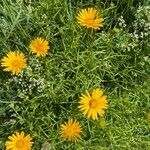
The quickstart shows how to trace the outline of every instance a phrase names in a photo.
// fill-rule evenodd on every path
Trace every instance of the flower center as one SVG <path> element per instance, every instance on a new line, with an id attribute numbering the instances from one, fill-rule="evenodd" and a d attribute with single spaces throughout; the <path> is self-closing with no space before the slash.
<path id="1" fill-rule="evenodd" d="M 16 148 L 19 149 L 23 148 L 24 147 L 24 143 L 23 140 L 18 140 L 16 143 Z"/>
<path id="2" fill-rule="evenodd" d="M 75 127 L 74 126 L 70 126 L 68 130 L 68 133 L 71 135 L 69 136 L 73 136 L 75 131 Z"/>
<path id="3" fill-rule="evenodd" d="M 85 22 L 89 25 L 93 25 L 93 20 L 95 19 L 92 19 L 88 18 L 88 20 L 87 18 Z"/>
<path id="4" fill-rule="evenodd" d="M 13 67 L 17 67 L 19 65 L 19 61 L 17 59 L 13 61 L 12 64 Z"/>
<path id="5" fill-rule="evenodd" d="M 92 108 L 96 108 L 97 106 L 97 101 L 96 100 L 92 98 L 89 102 L 89 106 Z"/>
<path id="6" fill-rule="evenodd" d="M 37 43 L 36 47 L 35 45 L 37 51 L 40 52 L 44 51 L 43 50 L 43 44 L 44 43 L 41 42 Z"/>

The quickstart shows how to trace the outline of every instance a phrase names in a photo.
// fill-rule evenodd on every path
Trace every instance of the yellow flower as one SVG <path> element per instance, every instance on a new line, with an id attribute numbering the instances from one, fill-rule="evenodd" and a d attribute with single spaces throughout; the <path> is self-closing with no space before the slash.
<path id="1" fill-rule="evenodd" d="M 35 53 L 39 58 L 40 56 L 45 57 L 48 53 L 49 45 L 48 41 L 47 41 L 42 38 L 38 37 L 32 41 L 31 40 L 31 45 L 30 43 L 29 47 L 32 52 L 33 53 Z"/>
<path id="2" fill-rule="evenodd" d="M 32 138 L 31 139 L 30 135 L 26 135 L 25 137 L 25 133 L 22 131 L 21 133 L 17 132 L 16 131 L 16 136 L 15 134 L 11 134 L 13 135 L 8 137 L 9 141 L 7 141 L 5 142 L 6 150 L 31 150 L 31 149 L 33 142 L 31 142 Z"/>
<path id="3" fill-rule="evenodd" d="M 23 69 L 27 67 L 26 59 L 23 53 L 18 51 L 14 52 L 16 51 L 11 51 L 6 55 L 8 56 L 4 56 L 2 59 L 2 61 L 1 66 L 6 68 L 2 70 L 7 71 L 13 72 L 11 73 L 14 74 L 18 75 Z"/>
<path id="4" fill-rule="evenodd" d="M 103 27 L 103 23 L 101 23 L 105 20 L 102 18 L 98 18 L 97 11 L 95 8 L 88 8 L 86 9 L 82 9 L 78 14 L 76 18 L 77 18 L 77 22 L 82 26 L 86 26 L 87 28 L 100 29 L 100 27 Z"/>
<path id="5" fill-rule="evenodd" d="M 63 138 L 70 141 L 75 140 L 75 139 L 80 137 L 81 130 L 81 126 L 80 126 L 79 122 L 75 121 L 77 120 L 73 121 L 73 119 L 69 119 L 67 123 L 66 121 L 65 123 L 61 125 L 61 133 Z"/>
<path id="6" fill-rule="evenodd" d="M 91 119 L 96 120 L 98 119 L 98 115 L 101 116 L 103 116 L 105 112 L 104 109 L 107 109 L 108 105 L 107 99 L 105 98 L 108 98 L 104 95 L 103 97 L 103 91 L 101 89 L 97 88 L 98 89 L 94 89 L 92 93 L 92 96 L 90 95 L 88 91 L 86 91 L 86 94 L 81 94 L 83 95 L 79 98 L 81 99 L 79 103 L 80 103 L 79 109 L 80 109 L 86 117 L 87 114 L 87 118 L 93 118 Z"/>

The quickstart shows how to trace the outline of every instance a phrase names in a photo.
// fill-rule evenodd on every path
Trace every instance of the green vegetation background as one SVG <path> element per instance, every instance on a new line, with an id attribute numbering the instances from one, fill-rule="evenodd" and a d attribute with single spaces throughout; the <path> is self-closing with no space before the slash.
<path id="1" fill-rule="evenodd" d="M 13 77 L 8 73 L 3 72 L 0 68 L 0 149 L 4 150 L 4 143 L 9 135 L 17 131 L 23 130 L 32 135 L 34 143 L 33 150 L 39 150 L 44 142 L 49 142 L 52 150 L 150 150 L 150 122 L 147 118 L 147 113 L 150 112 L 150 82 L 149 78 L 150 70 L 150 65 L 149 54 L 150 46 L 148 36 L 140 37 L 140 33 L 149 33 L 149 31 L 144 31 L 144 25 L 141 23 L 143 18 L 148 24 L 150 20 L 146 15 L 145 11 L 150 2 L 149 0 L 54 0 L 0 0 L 0 59 L 10 50 L 21 50 L 26 54 L 30 68 L 20 77 Z M 106 113 L 107 126 L 103 129 L 100 126 L 99 121 L 94 122 L 83 117 L 77 108 L 80 95 L 87 89 L 90 90 L 97 87 L 105 88 L 105 94 L 108 95 L 109 107 Z M 78 11 L 83 8 L 91 7 L 93 6 L 101 10 L 105 20 L 103 30 L 94 31 L 80 26 L 76 21 L 75 17 Z M 81 122 L 83 132 L 81 141 L 71 142 L 64 141 L 60 136 L 59 129 L 60 124 L 67 120 L 70 116 Z M 50 42 L 50 49 L 47 58 L 36 59 L 29 51 L 28 46 L 32 39 L 37 36 L 41 36 Z M 44 80 L 44 90 L 40 91 L 37 84 L 30 83 L 33 79 L 39 81 Z M 123 16 L 126 26 L 120 27 L 118 19 Z M 138 13 L 139 6 L 144 8 Z M 118 33 L 113 29 L 118 28 Z M 138 37 L 134 37 L 135 31 Z"/>

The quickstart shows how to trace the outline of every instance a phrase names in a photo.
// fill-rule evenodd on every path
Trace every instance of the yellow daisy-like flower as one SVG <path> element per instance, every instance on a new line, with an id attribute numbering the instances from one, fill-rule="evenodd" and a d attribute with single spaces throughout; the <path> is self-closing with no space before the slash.
<path id="1" fill-rule="evenodd" d="M 105 98 L 107 98 L 104 94 L 103 96 L 103 91 L 101 89 L 97 88 L 98 89 L 94 89 L 92 93 L 92 94 L 91 96 L 87 90 L 86 93 L 87 94 L 81 94 L 83 95 L 79 98 L 81 99 L 79 103 L 80 103 L 79 109 L 80 109 L 86 117 L 87 114 L 87 118 L 93 118 L 91 119 L 96 120 L 98 119 L 98 115 L 101 116 L 103 116 L 105 112 L 104 109 L 107 109 L 108 105 L 107 99 Z"/>
<path id="2" fill-rule="evenodd" d="M 5 71 L 9 71 L 13 73 L 12 74 L 18 75 L 23 69 L 27 67 L 26 59 L 23 53 L 18 51 L 11 51 L 6 55 L 8 56 L 4 56 L 1 61 L 2 61 L 1 66 L 6 68 L 2 69 Z"/>
<path id="3" fill-rule="evenodd" d="M 76 18 L 77 18 L 77 22 L 82 26 L 86 26 L 87 28 L 100 29 L 100 27 L 103 27 L 103 23 L 101 23 L 105 20 L 102 18 L 98 18 L 97 11 L 95 8 L 88 8 L 86 9 L 82 9 L 78 14 Z"/>
<path id="4" fill-rule="evenodd" d="M 81 130 L 81 126 L 80 126 L 79 122 L 75 121 L 77 120 L 73 121 L 73 119 L 69 119 L 67 123 L 66 121 L 65 123 L 61 125 L 61 133 L 63 138 L 70 141 L 74 140 L 80 137 Z"/>
<path id="5" fill-rule="evenodd" d="M 32 41 L 31 42 L 29 46 L 30 49 L 32 53 L 35 53 L 39 58 L 40 56 L 45 57 L 48 53 L 49 45 L 48 41 L 47 41 L 42 38 L 38 37 Z"/>
<path id="6" fill-rule="evenodd" d="M 25 137 L 25 133 L 22 131 L 21 133 L 17 132 L 16 131 L 16 136 L 15 134 L 11 134 L 13 135 L 8 137 L 9 141 L 7 141 L 5 142 L 6 150 L 31 150 L 31 149 L 33 142 L 31 142 L 32 139 L 30 135 L 26 135 Z"/>

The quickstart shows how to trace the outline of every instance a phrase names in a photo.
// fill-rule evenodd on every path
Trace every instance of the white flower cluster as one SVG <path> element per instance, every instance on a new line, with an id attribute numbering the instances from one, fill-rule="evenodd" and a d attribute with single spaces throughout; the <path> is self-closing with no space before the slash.
<path id="1" fill-rule="evenodd" d="M 36 75 L 35 77 L 33 73 L 32 76 L 31 73 L 32 69 L 28 67 L 26 71 L 27 74 L 31 76 L 27 76 L 28 75 L 24 76 L 23 74 L 20 74 L 20 76 L 18 76 L 19 83 L 20 85 L 23 89 L 25 91 L 31 92 L 35 87 L 39 93 L 40 91 L 41 93 L 42 89 L 44 89 L 45 86 L 44 81 L 45 79 L 40 77 L 39 75 L 38 79 Z M 30 73 L 28 71 L 29 69 Z"/>
<path id="2" fill-rule="evenodd" d="M 132 32 L 130 33 L 126 32 L 126 33 L 121 35 L 118 40 L 120 41 L 117 44 L 116 42 L 116 47 L 121 49 L 125 52 L 126 51 L 130 52 L 132 49 L 132 51 L 136 50 L 136 53 L 139 46 L 140 42 L 142 39 L 146 42 L 148 38 L 149 36 L 150 38 L 150 6 L 139 6 L 139 7 L 136 12 L 134 16 L 135 16 L 135 19 L 133 23 L 132 24 Z M 124 21 L 123 16 L 122 16 L 118 19 L 119 23 L 120 28 L 121 27 L 123 33 L 125 31 L 123 30 L 126 26 L 125 19 Z"/>
<path id="3" fill-rule="evenodd" d="M 136 13 L 135 14 L 135 21 L 133 23 L 134 31 L 133 36 L 134 34 L 134 37 L 143 39 L 145 37 L 146 39 L 149 35 L 150 37 L 150 6 L 139 6 L 139 8 L 138 8 Z"/>
<path id="4" fill-rule="evenodd" d="M 118 23 L 120 28 L 125 28 L 127 26 L 123 17 L 124 16 L 120 16 L 118 19 Z"/>
<path id="5" fill-rule="evenodd" d="M 39 61 L 39 60 L 32 58 L 31 62 L 32 64 L 30 68 L 30 66 L 25 69 L 24 72 L 20 73 L 18 76 L 14 76 L 14 77 L 8 80 L 7 84 L 12 85 L 14 84 L 16 88 L 17 94 L 18 92 L 18 97 L 23 98 L 21 99 L 26 99 L 33 94 L 37 94 L 43 92 L 46 87 L 50 85 L 49 84 L 47 80 L 46 82 L 45 75 L 43 73 L 43 68 Z"/>
<path id="6" fill-rule="evenodd" d="M 127 51 L 130 51 L 136 49 L 139 45 L 139 40 L 135 37 L 133 33 L 129 33 L 129 39 L 130 39 L 127 46 Z"/>

